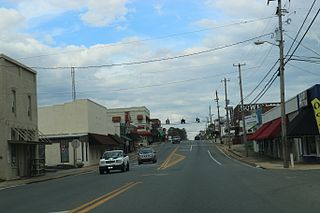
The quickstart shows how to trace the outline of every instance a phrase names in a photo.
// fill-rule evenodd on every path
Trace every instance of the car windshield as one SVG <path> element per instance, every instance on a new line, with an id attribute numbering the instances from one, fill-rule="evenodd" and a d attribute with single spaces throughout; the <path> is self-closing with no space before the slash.
<path id="1" fill-rule="evenodd" d="M 104 159 L 115 158 L 122 157 L 123 153 L 122 151 L 112 151 L 108 152 L 105 152 L 103 156 Z"/>

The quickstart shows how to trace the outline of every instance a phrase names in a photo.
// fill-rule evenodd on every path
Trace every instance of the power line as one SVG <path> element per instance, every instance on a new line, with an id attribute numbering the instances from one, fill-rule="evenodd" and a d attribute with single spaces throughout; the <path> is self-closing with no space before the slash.
<path id="1" fill-rule="evenodd" d="M 306 49 L 310 51 L 319 56 L 320 56 L 320 54 L 314 50 L 309 47 L 308 48 L 305 44 L 304 46 L 302 43 L 300 45 Z M 286 33 L 285 34 L 286 36 L 291 39 L 294 40 L 293 38 Z M 295 41 L 296 43 L 298 42 L 296 41 Z"/>
<path id="2" fill-rule="evenodd" d="M 78 66 L 71 66 L 78 69 L 101 68 L 106 67 L 126 66 L 137 65 L 152 63 L 157 62 L 183 58 L 207 53 L 231 47 L 251 41 L 255 40 L 259 38 L 264 37 L 268 35 L 271 35 L 273 33 L 268 33 L 266 34 L 260 35 L 255 37 L 238 42 L 233 43 L 225 45 L 218 47 L 212 48 L 205 50 L 195 52 L 186 54 L 169 57 L 153 59 L 146 60 L 140 61 L 127 62 L 117 63 L 98 65 Z M 70 69 L 70 66 L 62 66 L 58 67 L 31 67 L 29 68 L 36 69 L 52 70 L 57 69 Z"/>
<path id="3" fill-rule="evenodd" d="M 293 41 L 288 51 L 287 52 L 286 56 L 288 56 L 288 55 L 296 41 L 296 40 L 298 37 L 304 25 L 312 10 L 312 8 L 313 8 L 316 1 L 317 0 L 314 0 L 309 10 L 308 11 L 306 16 L 297 33 L 294 39 L 293 40 Z"/>
<path id="4" fill-rule="evenodd" d="M 162 36 L 151 38 L 137 40 L 133 41 L 123 42 L 113 44 L 109 44 L 105 46 L 101 46 L 93 47 L 91 48 L 98 49 L 107 48 L 109 47 L 129 44 L 138 43 L 155 40 L 166 39 L 168 38 L 182 36 L 190 34 L 203 32 L 208 31 L 215 29 L 223 28 L 233 26 L 244 24 L 247 24 L 268 19 L 275 18 L 274 16 L 268 16 L 270 17 L 266 17 L 249 20 L 246 20 L 234 23 L 208 28 L 206 28 L 198 30 L 190 31 L 179 33 L 170 34 Z M 69 53 L 82 51 L 83 50 L 87 50 L 88 49 L 84 48 L 81 50 L 73 50 L 67 51 L 59 52 L 48 54 L 36 55 L 27 57 L 19 58 L 18 59 L 18 60 L 22 60 L 35 58 L 44 57 Z"/>
<path id="5" fill-rule="evenodd" d="M 316 19 L 319 14 L 320 10 L 320 7 L 317 12 L 313 18 L 311 22 L 305 32 L 302 37 L 298 43 L 296 47 L 289 57 L 286 61 L 285 63 L 286 65 L 289 60 L 290 62 L 290 60 L 300 45 L 308 32 Z"/>

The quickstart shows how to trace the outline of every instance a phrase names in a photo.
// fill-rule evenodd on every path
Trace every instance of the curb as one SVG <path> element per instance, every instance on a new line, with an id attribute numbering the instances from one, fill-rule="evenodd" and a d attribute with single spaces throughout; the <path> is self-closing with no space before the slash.
<path id="1" fill-rule="evenodd" d="M 255 168 L 268 169 L 264 167 L 263 167 L 258 164 L 244 160 L 243 157 L 234 151 L 228 148 L 226 148 L 221 145 L 217 144 L 217 146 L 221 147 L 221 149 L 224 153 L 225 154 L 230 157 L 232 157 L 232 158 L 248 165 Z"/>

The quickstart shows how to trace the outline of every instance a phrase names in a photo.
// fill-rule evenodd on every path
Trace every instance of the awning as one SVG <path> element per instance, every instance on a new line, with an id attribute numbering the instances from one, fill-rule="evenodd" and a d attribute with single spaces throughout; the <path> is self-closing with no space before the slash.
<path id="1" fill-rule="evenodd" d="M 30 141 L 14 140 L 8 140 L 8 143 L 11 144 L 16 144 L 29 145 L 33 145 L 44 144 L 48 144 L 48 142 L 42 141 Z"/>
<path id="2" fill-rule="evenodd" d="M 89 139 L 89 143 L 99 145 L 115 146 L 119 146 L 119 143 L 111 137 L 110 136 L 97 134 L 89 133 L 88 135 Z"/>
<path id="3" fill-rule="evenodd" d="M 247 139 L 250 140 L 256 140 L 259 135 L 267 128 L 268 128 L 271 123 L 272 122 L 269 122 L 264 124 L 251 135 L 249 135 Z"/>
<path id="4" fill-rule="evenodd" d="M 294 137 L 295 136 L 302 136 L 315 135 L 319 135 L 319 131 L 318 131 L 314 113 L 313 109 L 311 107 L 307 107 L 303 109 L 302 109 L 296 117 L 289 123 L 287 128 L 288 130 L 288 136 Z"/>
<path id="5" fill-rule="evenodd" d="M 34 129 L 26 129 L 16 128 L 12 128 L 13 131 L 17 134 L 16 137 L 17 139 L 12 140 L 8 140 L 9 143 L 22 144 L 51 144 L 51 141 L 49 140 L 41 134 L 38 130 Z M 39 141 L 35 140 L 39 137 Z"/>
<path id="6" fill-rule="evenodd" d="M 256 138 L 256 140 L 272 139 L 273 138 L 279 137 L 281 133 L 281 118 L 279 118 L 269 122 L 267 123 L 270 123 L 268 127 L 263 130 Z"/>
<path id="7" fill-rule="evenodd" d="M 137 134 L 141 136 L 152 136 L 152 133 L 147 131 L 138 131 Z"/>

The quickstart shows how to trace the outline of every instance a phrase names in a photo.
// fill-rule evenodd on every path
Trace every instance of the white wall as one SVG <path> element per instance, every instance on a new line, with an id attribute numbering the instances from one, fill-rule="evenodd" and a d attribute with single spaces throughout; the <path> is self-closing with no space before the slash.
<path id="1" fill-rule="evenodd" d="M 39 130 L 46 135 L 72 134 L 75 133 L 87 133 L 106 134 L 111 131 L 110 129 L 110 122 L 109 125 L 106 116 L 106 108 L 89 100 L 85 99 L 86 100 L 77 100 L 73 102 L 63 104 L 44 107 L 39 107 Z"/>
<path id="2" fill-rule="evenodd" d="M 281 117 L 281 108 L 282 107 L 279 106 L 275 107 L 270 110 L 262 115 L 262 123 L 266 123 L 273 120 Z M 294 112 L 298 110 L 298 104 L 297 97 L 294 97 L 287 101 L 285 105 L 286 113 L 287 114 Z"/>

